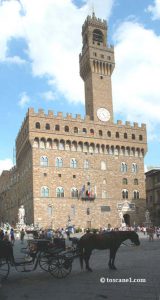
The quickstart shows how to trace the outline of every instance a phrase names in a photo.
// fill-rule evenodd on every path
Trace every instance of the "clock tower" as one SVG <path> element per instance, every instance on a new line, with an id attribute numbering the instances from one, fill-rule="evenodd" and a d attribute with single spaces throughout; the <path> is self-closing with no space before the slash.
<path id="1" fill-rule="evenodd" d="M 88 16 L 82 28 L 82 37 L 83 41 L 82 54 L 80 54 L 80 75 L 84 81 L 85 89 L 85 103 L 86 115 L 90 116 L 91 120 L 105 122 L 113 122 L 113 110 L 112 97 L 111 76 L 115 66 L 114 59 L 114 48 L 108 46 L 107 41 L 107 24 L 105 20 L 97 19 L 94 12 L 92 16 Z"/>

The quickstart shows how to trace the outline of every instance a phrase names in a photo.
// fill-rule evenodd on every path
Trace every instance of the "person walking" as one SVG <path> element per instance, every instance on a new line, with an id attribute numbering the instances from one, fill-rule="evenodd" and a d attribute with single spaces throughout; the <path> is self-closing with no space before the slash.
<path id="1" fill-rule="evenodd" d="M 24 229 L 22 227 L 21 233 L 20 231 L 20 236 L 21 244 L 23 244 L 25 233 Z"/>
<path id="2" fill-rule="evenodd" d="M 10 237 L 12 246 L 14 246 L 15 238 L 14 234 L 14 230 L 15 229 L 11 228 L 10 233 Z"/>

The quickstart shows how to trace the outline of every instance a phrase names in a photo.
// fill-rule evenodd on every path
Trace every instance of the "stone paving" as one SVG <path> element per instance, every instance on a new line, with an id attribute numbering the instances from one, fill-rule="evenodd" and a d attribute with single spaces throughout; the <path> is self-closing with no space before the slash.
<path id="1" fill-rule="evenodd" d="M 109 255 L 108 251 L 99 251 L 95 250 L 91 258 L 90 263 L 93 269 L 92 273 L 80 270 L 79 261 L 77 258 L 74 262 L 72 271 L 70 275 L 63 279 L 56 279 L 47 273 L 43 272 L 39 267 L 37 271 L 29 273 L 17 273 L 12 267 L 8 280 L 2 283 L 2 287 L 0 289 L 0 300 L 48 300 L 52 299 L 57 300 L 99 300 L 103 299 L 112 300 L 160 300 L 160 240 L 155 239 L 154 242 L 149 242 L 147 238 L 141 235 L 141 244 L 139 247 L 121 246 L 117 254 L 116 261 L 117 271 L 110 271 L 107 266 Z M 127 278 L 138 279 L 146 279 L 146 283 L 130 282 L 117 282 L 115 283 L 106 281 L 117 279 L 129 279 Z M 18 251 L 21 246 L 20 242 L 16 241 L 15 250 L 16 255 L 18 255 Z M 100 280 L 105 281 L 101 284 Z"/>

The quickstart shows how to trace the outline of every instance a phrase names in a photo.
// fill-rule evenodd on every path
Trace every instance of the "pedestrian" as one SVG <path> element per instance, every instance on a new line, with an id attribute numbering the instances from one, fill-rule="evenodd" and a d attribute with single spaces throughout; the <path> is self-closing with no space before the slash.
<path id="1" fill-rule="evenodd" d="M 4 234 L 3 228 L 2 230 L 0 227 L 0 240 L 3 240 Z"/>
<path id="2" fill-rule="evenodd" d="M 10 237 L 12 246 L 14 246 L 15 238 L 14 234 L 14 230 L 15 229 L 11 228 L 10 233 Z"/>
<path id="3" fill-rule="evenodd" d="M 22 227 L 21 233 L 20 231 L 20 236 L 21 244 L 23 244 L 25 233 L 24 229 Z"/>
<path id="4" fill-rule="evenodd" d="M 6 230 L 3 238 L 3 240 L 8 241 L 9 241 L 9 236 L 7 231 Z"/>

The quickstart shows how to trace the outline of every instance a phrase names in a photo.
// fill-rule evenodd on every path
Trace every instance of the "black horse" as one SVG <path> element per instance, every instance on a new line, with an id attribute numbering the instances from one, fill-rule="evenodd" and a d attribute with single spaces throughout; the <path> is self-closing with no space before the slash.
<path id="1" fill-rule="evenodd" d="M 85 260 L 86 268 L 88 271 L 92 271 L 92 270 L 89 265 L 89 260 L 93 249 L 100 249 L 98 250 L 110 249 L 110 257 L 109 262 L 108 264 L 110 269 L 115 270 L 116 270 L 116 268 L 114 264 L 116 253 L 121 244 L 125 241 L 129 239 L 131 240 L 131 242 L 137 246 L 141 244 L 140 243 L 139 238 L 137 233 L 133 231 L 112 231 L 110 232 L 105 232 L 100 234 L 88 233 L 87 233 L 81 237 L 78 243 L 78 247 L 79 251 L 81 268 L 83 268 L 83 259 Z"/>
<path id="2" fill-rule="evenodd" d="M 9 241 L 2 240 L 1 242 L 0 240 L 0 260 L 3 259 L 7 260 L 5 261 L 12 263 L 10 264 L 14 264 L 14 260 L 13 249 L 11 242 Z"/>

